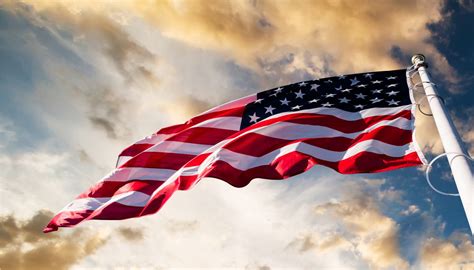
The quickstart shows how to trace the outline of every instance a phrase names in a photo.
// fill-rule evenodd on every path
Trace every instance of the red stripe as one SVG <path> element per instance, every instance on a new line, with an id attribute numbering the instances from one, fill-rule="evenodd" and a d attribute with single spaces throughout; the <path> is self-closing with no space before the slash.
<path id="1" fill-rule="evenodd" d="M 146 150 L 154 145 L 155 144 L 133 144 L 122 151 L 119 155 L 120 156 L 130 156 L 132 157 Z"/>
<path id="2" fill-rule="evenodd" d="M 222 161 L 217 161 L 214 163 L 199 176 L 189 176 L 181 177 L 164 193 L 160 193 L 154 195 L 145 207 L 141 215 L 153 214 L 159 210 L 174 191 L 179 183 L 179 189 L 184 190 L 188 189 L 201 179 L 205 177 L 213 177 L 224 181 L 235 187 L 243 187 L 249 184 L 254 178 L 262 178 L 272 180 L 279 180 L 288 178 L 295 175 L 300 174 L 310 169 L 315 165 L 321 165 L 329 167 L 341 173 L 346 174 L 381 172 L 401 168 L 420 165 L 420 161 L 418 155 L 414 152 L 400 158 L 396 158 L 384 155 L 367 152 L 362 152 L 347 159 L 337 162 L 331 162 L 320 160 L 308 155 L 297 152 L 291 152 L 275 160 L 269 165 L 260 166 L 243 171 L 237 169 Z"/>
<path id="3" fill-rule="evenodd" d="M 373 125 L 385 120 L 393 120 L 399 118 L 405 118 L 410 120 L 411 115 L 411 111 L 405 110 L 392 115 L 380 115 L 368 117 L 356 120 L 347 120 L 341 119 L 336 116 L 330 115 L 308 114 L 302 114 L 288 119 L 283 121 L 287 122 L 310 125 L 323 126 L 340 131 L 346 133 L 351 133 L 364 130 Z"/>
<path id="4" fill-rule="evenodd" d="M 171 153 L 155 152 L 143 152 L 138 155 L 134 157 L 122 165 L 121 168 L 130 167 L 158 168 L 167 169 L 172 169 L 177 170 L 183 166 L 186 163 L 195 157 L 194 155 L 182 154 Z"/>
<path id="5" fill-rule="evenodd" d="M 411 120 L 411 110 L 404 110 L 395 114 L 371 116 L 355 120 L 345 120 L 333 115 L 302 113 L 289 114 L 278 117 L 263 120 L 244 129 L 243 131 L 247 131 L 274 124 L 280 122 L 287 122 L 301 124 L 320 126 L 324 126 L 333 129 L 346 133 L 351 133 L 363 130 L 383 120 L 392 120 L 401 117 Z M 233 135 L 237 136 L 238 134 Z"/>
<path id="6" fill-rule="evenodd" d="M 333 162 L 317 159 L 311 156 L 297 152 L 292 152 L 275 159 L 272 164 L 257 167 L 242 171 L 235 168 L 223 161 L 217 161 L 211 165 L 208 169 L 199 176 L 199 178 L 206 177 L 212 177 L 220 179 L 236 187 L 242 187 L 247 185 L 251 180 L 256 178 L 275 179 L 284 179 L 299 174 L 308 170 L 313 166 L 317 164 L 329 167 L 340 173 L 345 174 L 366 173 L 381 172 L 395 169 L 419 165 L 421 161 L 419 160 L 418 155 L 414 152 L 402 157 L 392 157 L 381 154 L 377 154 L 369 152 L 362 152 L 339 162 Z M 183 187 L 191 185 L 190 181 L 193 177 L 187 177 L 188 179 L 181 180 Z"/>
<path id="7" fill-rule="evenodd" d="M 107 220 L 119 220 L 131 218 L 140 216 L 143 209 L 143 207 L 130 206 L 121 204 L 116 202 L 113 202 L 106 207 L 95 210 L 92 215 L 91 215 L 86 219 Z"/>
<path id="8" fill-rule="evenodd" d="M 102 181 L 98 183 L 92 187 L 87 191 L 78 196 L 77 198 L 91 198 L 110 197 L 131 191 L 139 191 L 148 195 L 150 195 L 165 181 L 155 180 L 130 180 L 125 182 L 117 181 Z"/>
<path id="9" fill-rule="evenodd" d="M 43 230 L 43 232 L 47 233 L 48 232 L 57 231 L 59 227 L 72 227 L 76 225 L 84 220 L 92 214 L 94 212 L 91 210 L 84 210 L 80 211 L 66 211 L 58 213 L 48 224 Z"/>
<path id="10" fill-rule="evenodd" d="M 267 126 L 282 121 L 300 124 L 323 126 L 347 133 L 351 133 L 363 130 L 383 120 L 392 120 L 401 117 L 408 119 L 411 119 L 411 112 L 407 109 L 396 114 L 390 115 L 374 116 L 352 121 L 341 119 L 335 116 L 330 115 L 310 114 L 306 113 L 287 115 L 273 119 L 265 120 Z M 196 128 L 191 128 L 185 131 L 175 135 L 167 139 L 169 141 L 181 141 L 204 144 L 213 144 L 236 133 L 235 131 L 224 130 L 213 128 L 205 128 L 200 127 Z M 134 156 L 154 145 L 152 144 L 135 144 L 125 149 L 119 156 Z M 264 125 L 258 124 L 251 126 L 253 128 L 260 127 Z M 213 132 L 207 136 L 208 131 Z"/>
<path id="11" fill-rule="evenodd" d="M 197 116 L 180 125 L 176 125 L 164 128 L 155 133 L 158 134 L 172 134 L 180 132 L 195 125 L 210 119 L 220 117 L 231 116 L 242 117 L 243 113 L 245 109 L 245 106 L 240 107 L 209 113 Z"/>
<path id="12" fill-rule="evenodd" d="M 238 117 L 242 117 L 243 113 L 245 109 L 245 104 L 244 106 L 233 108 L 215 112 L 209 112 L 209 113 L 197 116 L 182 124 L 175 125 L 163 128 L 156 132 L 155 134 L 164 134 L 169 135 L 181 132 L 187 129 L 189 130 L 193 126 L 200 123 L 213 118 L 234 116 Z M 133 144 L 121 152 L 118 156 L 134 156 L 144 151 L 154 144 Z M 235 131 L 231 132 L 235 134 Z"/>
<path id="13" fill-rule="evenodd" d="M 155 196 L 153 201 L 149 201 L 147 210 L 142 207 L 127 206 L 116 202 L 110 204 L 95 211 L 86 219 L 112 219 L 110 220 L 124 219 L 147 215 L 154 213 L 159 210 L 177 189 L 178 185 L 178 181 L 174 184 L 170 184 L 165 187 Z"/>
<path id="14" fill-rule="evenodd" d="M 261 156 L 295 142 L 302 142 L 329 150 L 334 151 L 345 151 L 350 147 L 362 141 L 374 139 L 390 144 L 401 146 L 410 143 L 412 140 L 412 134 L 411 130 L 405 130 L 390 126 L 382 126 L 366 133 L 362 133 L 353 139 L 344 137 L 322 138 L 304 138 L 296 140 L 288 140 L 276 138 L 255 133 L 248 133 L 227 143 L 223 148 L 236 152 L 257 157 Z M 258 144 L 258 148 L 254 146 Z"/>
<path id="15" fill-rule="evenodd" d="M 180 180 L 168 186 L 152 198 L 145 208 L 129 206 L 114 202 L 106 207 L 96 210 L 92 215 L 90 211 L 60 212 L 43 231 L 47 232 L 57 230 L 58 227 L 68 227 L 76 225 L 84 219 L 98 219 L 115 220 L 131 218 L 155 213 L 161 208 L 174 192 L 180 182 L 187 182 L 178 187 L 182 190 L 187 189 L 198 180 L 204 177 L 211 177 L 223 180 L 235 187 L 243 187 L 249 184 L 252 179 L 259 178 L 263 178 L 276 180 L 283 179 L 305 172 L 317 164 L 327 166 L 341 173 L 347 174 L 373 172 L 380 172 L 400 168 L 419 165 L 420 161 L 416 153 L 411 153 L 401 158 L 395 158 L 379 154 L 367 152 L 363 152 L 340 162 L 331 162 L 320 160 L 308 155 L 297 152 L 291 152 L 277 159 L 271 164 L 258 167 L 243 171 L 234 168 L 225 162 L 221 161 L 217 161 L 202 174 L 198 177 L 192 176 L 181 177 Z"/>
<path id="16" fill-rule="evenodd" d="M 205 127 L 195 127 L 190 129 L 189 129 L 176 134 L 166 140 L 169 141 L 176 141 L 192 143 L 199 144 L 203 144 L 210 145 L 215 144 L 223 140 L 236 133 L 236 131 L 215 128 Z"/>

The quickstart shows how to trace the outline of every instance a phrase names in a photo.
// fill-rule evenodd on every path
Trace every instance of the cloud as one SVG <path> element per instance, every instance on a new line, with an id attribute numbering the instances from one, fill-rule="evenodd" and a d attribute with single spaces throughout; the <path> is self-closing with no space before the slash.
<path id="1" fill-rule="evenodd" d="M 440 22 L 442 18 L 441 9 L 443 1 L 418 1 L 415 6 L 411 1 L 386 1 L 368 5 L 355 5 L 350 1 L 305 1 L 298 3 L 291 1 L 270 2 L 266 1 L 219 2 L 197 1 L 184 5 L 174 1 L 150 1 L 148 2 L 135 2 L 131 5 L 133 10 L 142 17 L 159 27 L 166 36 L 180 40 L 196 47 L 220 51 L 242 65 L 250 67 L 273 78 L 297 71 L 308 76 L 319 76 L 331 73 L 342 73 L 365 70 L 378 70 L 409 65 L 405 62 L 400 63 L 390 55 L 394 47 L 398 48 L 407 55 L 412 54 L 422 47 L 433 65 L 451 82 L 458 82 L 456 73 L 446 60 L 428 40 L 431 34 L 427 24 Z M 283 73 L 271 74 L 282 66 L 287 66 Z"/>
<path id="2" fill-rule="evenodd" d="M 444 148 L 440 138 L 439 133 L 432 116 L 425 116 L 417 109 L 415 118 L 416 138 L 421 148 L 425 152 L 429 152 L 436 155 L 444 152 Z M 470 115 L 474 113 L 473 109 L 467 109 L 462 112 L 463 115 L 450 114 L 453 120 L 456 128 L 460 135 L 463 142 L 466 146 L 467 151 L 472 155 L 474 154 L 474 117 Z M 418 99 L 421 104 L 420 109 L 427 114 L 431 113 L 425 99 Z"/>
<path id="3" fill-rule="evenodd" d="M 48 211 L 40 210 L 32 218 L 25 220 L 19 220 L 12 215 L 4 216 L 0 217 L 0 267 L 7 269 L 68 269 L 72 266 L 93 253 L 107 242 L 107 237 L 97 233 L 88 233 L 80 229 L 76 230 L 71 234 L 44 235 L 41 230 L 54 214 Z"/>
<path id="4" fill-rule="evenodd" d="M 191 221 L 177 220 L 172 219 L 167 222 L 166 227 L 168 231 L 172 233 L 176 233 L 191 232 L 196 230 L 199 226 L 199 222 L 196 220 Z"/>
<path id="5" fill-rule="evenodd" d="M 444 149 L 438 133 L 437 128 L 432 117 L 423 115 L 417 110 L 415 117 L 416 118 L 415 125 L 416 132 L 415 135 L 418 143 L 423 152 L 429 152 L 435 154 L 440 154 L 444 152 Z"/>
<path id="6" fill-rule="evenodd" d="M 127 125 L 123 119 L 123 108 L 127 106 L 127 100 L 116 93 L 106 88 L 95 91 L 82 92 L 82 94 L 89 106 L 88 118 L 94 127 L 98 128 L 106 132 L 107 136 L 112 139 L 123 138 L 130 136 L 130 131 Z"/>
<path id="7" fill-rule="evenodd" d="M 392 219 L 382 214 L 378 208 L 377 204 L 372 197 L 362 195 L 342 202 L 332 202 L 317 206 L 315 209 L 317 215 L 332 216 L 341 222 L 344 233 L 340 235 L 331 235 L 322 240 L 318 247 L 320 249 L 330 249 L 342 246 L 353 248 L 366 261 L 370 267 L 378 269 L 389 268 L 404 269 L 408 268 L 408 262 L 401 257 L 398 239 L 398 227 L 396 222 Z"/>
<path id="8" fill-rule="evenodd" d="M 105 17 L 86 16 L 90 14 L 106 14 L 125 25 L 135 17 L 140 18 L 159 28 L 162 34 L 195 47 L 219 52 L 241 65 L 258 72 L 266 81 L 288 82 L 303 77 L 317 77 L 337 73 L 343 73 L 368 70 L 379 70 L 407 66 L 409 59 L 398 59 L 393 55 L 394 47 L 405 56 L 410 56 L 422 48 L 433 66 L 450 82 L 455 83 L 459 81 L 456 72 L 441 53 L 430 42 L 431 33 L 427 25 L 442 22 L 443 18 L 442 9 L 443 1 L 418 1 L 415 5 L 409 1 L 386 1 L 368 5 L 355 5 L 350 1 L 304 1 L 296 4 L 292 1 L 244 1 L 230 2 L 224 1 L 212 2 L 202 0 L 184 4 L 174 1 L 111 1 L 93 5 L 86 1 L 64 1 L 60 2 L 42 1 L 26 1 L 38 10 L 54 13 L 58 6 L 74 11 L 57 17 L 71 21 L 76 20 L 75 25 L 83 30 L 101 34 L 111 42 L 104 45 L 105 52 L 112 56 L 119 70 L 126 71 L 130 62 L 128 58 L 130 50 L 141 59 L 146 59 L 148 54 L 145 49 L 115 29 Z M 89 18 L 81 22 L 80 18 Z"/>
<path id="9" fill-rule="evenodd" d="M 470 12 L 474 12 L 474 1 L 470 0 L 458 0 L 457 2 L 465 9 Z"/>
<path id="10" fill-rule="evenodd" d="M 419 263 L 422 269 L 474 269 L 474 246 L 472 242 L 472 237 L 466 234 L 460 233 L 455 233 L 448 239 L 427 238 L 420 251 L 420 261 Z"/>
<path id="11" fill-rule="evenodd" d="M 138 242 L 144 240 L 144 233 L 143 228 L 121 226 L 113 229 L 109 228 L 94 229 L 86 228 L 77 228 L 68 232 L 61 232 L 53 234 L 44 234 L 42 230 L 46 224 L 50 221 L 53 216 L 52 212 L 45 210 L 38 210 L 31 218 L 21 219 L 12 215 L 6 215 L 0 216 L 0 268 L 5 269 L 68 269 L 80 263 L 86 258 L 91 258 L 97 252 L 111 242 L 114 244 L 124 244 L 124 240 L 120 240 L 115 236 L 119 236 L 126 240 L 126 245 L 134 242 Z"/>
<path id="12" fill-rule="evenodd" d="M 51 81 L 35 82 L 33 97 L 25 100 L 25 107 L 32 106 L 51 136 L 54 152 L 45 150 L 21 155 L 0 154 L 0 164 L 5 165 L 0 175 L 8 190 L 0 190 L 11 199 L 2 208 L 24 213 L 33 206 L 58 209 L 86 187 L 101 177 L 104 170 L 97 166 L 112 167 L 116 154 L 131 137 L 137 138 L 171 122 L 183 120 L 231 97 L 241 96 L 245 92 L 298 80 L 340 73 L 395 68 L 406 65 L 408 60 L 403 58 L 421 48 L 426 48 L 428 58 L 452 83 L 457 80 L 455 72 L 446 60 L 429 42 L 430 33 L 426 25 L 441 21 L 441 3 L 428 1 L 412 2 L 388 1 L 355 6 L 350 1 L 264 2 L 257 1 L 227 2 L 193 1 L 187 6 L 178 1 L 142 2 L 116 1 L 91 2 L 87 1 L 44 1 L 23 1 L 22 9 L 36 26 L 50 33 L 48 37 L 67 49 L 67 54 L 41 39 L 26 39 L 32 47 L 50 51 L 40 61 Z M 119 265 L 143 267 L 164 263 L 168 267 L 217 266 L 260 268 L 279 267 L 326 268 L 338 266 L 356 268 L 407 268 L 408 261 L 400 255 L 398 224 L 380 210 L 381 200 L 396 201 L 402 196 L 398 190 L 381 191 L 382 182 L 372 186 L 372 193 L 360 189 L 360 185 L 370 185 L 358 177 L 353 183 L 345 182 L 336 174 L 319 169 L 290 181 L 298 184 L 256 182 L 244 190 L 229 188 L 222 183 L 204 181 L 193 190 L 177 194 L 157 216 L 119 222 L 125 226 L 117 229 L 116 238 L 106 240 L 105 246 L 98 240 L 89 244 L 97 247 L 82 266 L 108 267 Z M 428 148 L 438 152 L 439 141 L 434 138 L 427 117 L 418 131 L 427 130 L 423 137 Z M 56 149 L 57 141 L 80 151 L 75 160 L 75 153 Z M 33 197 L 22 206 L 14 201 L 22 198 L 25 194 Z M 74 228 L 84 236 L 94 239 L 95 235 Z M 133 242 L 130 246 L 122 245 L 123 238 Z M 339 194 L 339 190 L 351 190 L 354 194 Z M 381 197 L 369 198 L 380 191 Z M 23 223 L 16 218 L 12 224 Z M 320 177 L 321 170 L 328 178 Z M 315 207 L 321 214 L 314 214 Z M 59 234 L 58 244 L 63 243 Z M 393 56 L 396 50 L 401 56 Z M 77 58 L 67 59 L 71 54 Z M 137 224 L 144 227 L 130 227 Z"/>
<path id="13" fill-rule="evenodd" d="M 474 113 L 474 109 L 470 108 L 469 109 L 462 111 L 464 115 L 460 116 L 454 116 L 453 119 L 456 127 L 462 137 L 462 140 L 466 143 L 466 147 L 471 156 L 473 156 L 474 154 L 474 116 L 472 116 Z"/>
<path id="14" fill-rule="evenodd" d="M 420 210 L 418 206 L 416 205 L 409 205 L 408 208 L 400 212 L 401 215 L 407 216 L 415 214 L 420 212 Z"/>
<path id="15" fill-rule="evenodd" d="M 121 227 L 120 226 L 117 230 L 119 234 L 127 240 L 130 241 L 136 241 L 143 240 L 144 236 L 144 232 L 143 228 L 122 227 Z"/>
<path id="16" fill-rule="evenodd" d="M 4 143 L 9 143 L 16 140 L 16 133 L 13 128 L 13 122 L 8 119 L 0 115 L 0 148 L 5 147 Z"/>

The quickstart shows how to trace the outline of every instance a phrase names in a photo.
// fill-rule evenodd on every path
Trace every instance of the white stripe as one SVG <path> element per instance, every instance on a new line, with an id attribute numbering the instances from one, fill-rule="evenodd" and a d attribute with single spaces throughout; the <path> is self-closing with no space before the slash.
<path id="1" fill-rule="evenodd" d="M 254 133 L 275 138 L 290 140 L 295 140 L 305 138 L 327 138 L 338 137 L 355 138 L 362 133 L 369 132 L 383 126 L 387 126 L 396 127 L 405 130 L 411 130 L 412 121 L 405 118 L 397 118 L 390 120 L 383 120 L 361 131 L 351 133 L 347 133 L 324 126 L 313 125 L 284 122 L 279 122 L 253 130 L 250 130 L 245 134 Z"/>
<path id="2" fill-rule="evenodd" d="M 271 119 L 287 115 L 303 113 L 311 113 L 318 114 L 335 116 L 341 119 L 354 121 L 355 120 L 359 120 L 367 117 L 389 115 L 395 114 L 404 110 L 411 110 L 411 105 L 404 105 L 404 106 L 385 108 L 373 108 L 364 110 L 357 112 L 350 112 L 335 108 L 316 108 L 292 112 L 280 113 L 266 119 Z M 241 117 L 220 117 L 218 118 L 212 118 L 191 127 L 203 126 L 201 127 L 214 127 L 233 130 L 240 130 Z M 134 143 L 137 144 L 156 144 L 174 135 L 175 134 L 154 134 Z"/>
<path id="3" fill-rule="evenodd" d="M 99 206 L 103 204 L 111 198 L 105 197 L 101 197 L 103 198 L 83 198 L 74 200 L 61 210 L 60 212 L 71 211 L 94 210 L 97 209 Z"/>
<path id="4" fill-rule="evenodd" d="M 204 162 L 199 167 L 199 174 L 210 165 L 216 161 L 223 161 L 237 169 L 241 170 L 245 170 L 264 165 L 268 165 L 274 160 L 284 155 L 295 151 L 312 156 L 318 159 L 333 162 L 338 162 L 342 160 L 347 159 L 361 152 L 369 152 L 378 154 L 382 154 L 393 157 L 402 157 L 414 151 L 413 147 L 411 143 L 401 146 L 396 146 L 376 140 L 367 140 L 358 143 L 349 148 L 347 151 L 337 152 L 339 151 L 333 151 L 307 144 L 302 142 L 298 142 L 284 146 L 265 155 L 260 157 L 256 157 L 235 152 L 222 148 L 216 151 Z"/>
<path id="5" fill-rule="evenodd" d="M 77 199 L 73 201 L 64 208 L 61 212 L 68 211 L 96 210 L 97 209 L 106 203 L 112 200 L 115 202 L 120 203 L 127 206 L 141 207 L 145 206 L 150 198 L 150 196 L 144 193 L 137 191 L 131 191 L 124 193 L 111 197 L 89 198 L 83 198 Z"/>
<path id="6" fill-rule="evenodd" d="M 154 180 L 163 181 L 169 178 L 176 170 L 166 169 L 147 168 L 133 167 L 128 167 L 126 168 L 118 168 L 113 171 L 108 175 L 104 177 L 101 181 L 111 181 L 122 182 L 130 180 Z"/>
<path id="7" fill-rule="evenodd" d="M 242 117 L 231 116 L 228 116 L 224 117 L 218 117 L 209 119 L 192 126 L 191 126 L 186 129 L 190 129 L 196 127 L 211 127 L 228 130 L 234 130 L 236 131 L 240 129 L 241 121 Z"/>
<path id="8" fill-rule="evenodd" d="M 213 145 L 198 144 L 182 142 L 174 141 L 165 141 L 153 146 L 145 151 L 146 152 L 155 152 L 172 153 L 183 154 L 196 155 L 202 153 Z"/>
<path id="9" fill-rule="evenodd" d="M 117 161 L 116 168 L 117 168 L 121 166 L 134 157 L 130 156 L 119 156 Z"/>
<path id="10" fill-rule="evenodd" d="M 412 104 L 395 107 L 386 107 L 372 108 L 359 111 L 355 112 L 351 112 L 336 108 L 321 107 L 291 112 L 279 113 L 265 119 L 265 120 L 270 119 L 276 118 L 287 115 L 308 113 L 309 114 L 316 114 L 332 116 L 345 120 L 351 121 L 374 116 L 379 116 L 392 115 L 400 112 L 405 110 L 407 111 L 411 111 Z"/>
<path id="11" fill-rule="evenodd" d="M 241 117 L 218 117 L 216 118 L 212 118 L 189 127 L 184 130 L 188 130 L 196 127 L 204 127 L 238 131 L 240 129 L 241 121 Z M 154 134 L 143 139 L 135 143 L 134 145 L 141 144 L 155 144 L 164 143 L 166 139 L 180 133 L 166 134 Z M 119 166 L 125 163 L 129 159 L 123 159 L 123 160 L 119 158 L 118 165 Z M 162 152 L 160 151 L 154 151 L 152 150 L 148 152 Z M 124 155 L 119 157 L 125 157 Z"/>
<path id="12" fill-rule="evenodd" d="M 412 121 L 405 118 L 398 118 L 390 120 L 384 120 L 377 123 L 362 131 L 351 133 L 345 133 L 325 126 L 321 126 L 283 122 L 274 123 L 274 124 L 262 127 L 255 131 L 251 130 L 245 134 L 254 133 L 281 139 L 294 140 L 304 138 L 319 138 L 324 137 L 328 138 L 335 137 L 339 137 L 354 138 L 365 132 L 369 132 L 382 126 L 388 126 L 395 127 L 406 130 L 410 130 Z M 165 141 L 146 150 L 145 152 L 160 152 L 184 154 L 196 155 L 208 152 L 207 150 L 214 145 L 195 144 L 183 142 L 171 141 Z M 220 144 L 228 142 L 231 140 L 224 140 Z"/>
<path id="13" fill-rule="evenodd" d="M 111 197 L 108 203 L 113 202 L 119 203 L 128 206 L 140 207 L 144 207 L 146 205 L 150 198 L 150 196 L 144 193 L 137 191 L 132 191 L 124 193 Z"/>

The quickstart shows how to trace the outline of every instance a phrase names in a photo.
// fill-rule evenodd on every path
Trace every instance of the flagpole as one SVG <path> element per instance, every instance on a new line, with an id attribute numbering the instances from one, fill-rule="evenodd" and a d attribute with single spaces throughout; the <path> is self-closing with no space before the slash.
<path id="1" fill-rule="evenodd" d="M 426 70 L 427 66 L 424 55 L 417 54 L 412 57 L 412 62 L 418 71 L 431 111 L 433 117 L 443 146 L 451 168 L 452 174 L 456 184 L 472 234 L 474 235 L 474 175 L 470 165 L 470 160 L 465 156 L 469 155 L 461 140 L 459 135 L 444 105 L 444 102 L 437 93 L 435 84 L 431 82 L 429 74 Z"/>

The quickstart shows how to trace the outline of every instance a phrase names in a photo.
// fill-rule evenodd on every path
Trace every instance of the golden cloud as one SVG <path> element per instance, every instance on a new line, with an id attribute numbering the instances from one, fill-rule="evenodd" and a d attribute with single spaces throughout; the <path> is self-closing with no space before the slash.
<path id="1" fill-rule="evenodd" d="M 394 220 L 382 214 L 371 196 L 360 196 L 349 200 L 341 202 L 332 202 L 317 206 L 315 210 L 317 214 L 330 215 L 341 221 L 343 225 L 346 229 L 346 233 L 339 235 L 332 235 L 327 239 L 323 240 L 320 247 L 331 248 L 331 246 L 324 243 L 331 243 L 331 239 L 335 239 L 340 244 L 332 246 L 344 245 L 349 246 L 347 243 L 351 243 L 353 247 L 359 252 L 361 257 L 366 261 L 371 268 L 380 269 L 392 268 L 399 269 L 407 269 L 409 265 L 401 256 L 398 241 L 398 226 Z"/>
<path id="2" fill-rule="evenodd" d="M 66 0 L 50 1 L 44 0 L 38 1 L 22 0 L 38 10 L 52 12 L 59 6 L 71 11 L 62 16 L 83 18 L 88 12 L 106 15 L 126 23 L 127 19 L 139 17 L 158 27 L 165 36 L 176 39 L 196 47 L 222 52 L 236 62 L 264 74 L 272 72 L 272 64 L 282 65 L 281 59 L 291 58 L 285 70 L 286 73 L 296 70 L 315 76 L 327 75 L 331 72 L 344 73 L 359 71 L 389 69 L 409 65 L 393 59 L 393 51 L 399 50 L 408 54 L 419 52 L 425 53 L 436 68 L 451 82 L 456 83 L 458 79 L 454 70 L 443 55 L 428 41 L 431 35 L 427 25 L 443 21 L 441 12 L 443 1 L 420 0 L 415 2 L 407 0 L 377 1 L 366 5 L 348 0 L 304 1 L 208 1 L 204 0 L 188 1 L 157 0 L 139 1 L 126 0 L 118 1 L 78 1 Z M 109 31 L 108 21 L 102 21 L 96 18 L 90 23 L 83 23 L 82 27 L 93 26 L 105 34 L 114 33 Z M 110 51 L 117 55 L 123 55 L 121 51 L 110 47 Z M 108 37 L 117 39 L 117 35 Z"/>
<path id="3" fill-rule="evenodd" d="M 111 234 L 105 230 L 100 232 L 83 229 L 75 229 L 71 232 L 60 232 L 53 234 L 44 234 L 42 230 L 46 224 L 50 221 L 53 216 L 52 212 L 44 210 L 39 210 L 34 216 L 27 220 L 19 219 L 12 215 L 0 216 L 0 269 L 68 269 L 85 258 L 93 254 L 100 248 L 111 240 Z M 119 227 L 114 230 L 115 235 L 121 236 L 127 241 L 139 241 L 143 239 L 143 228 Z"/>
<path id="4" fill-rule="evenodd" d="M 75 230 L 74 233 L 65 235 L 56 234 L 54 235 L 42 233 L 42 229 L 49 221 L 53 217 L 53 213 L 41 210 L 37 212 L 30 220 L 19 220 L 12 215 L 0 217 L 0 269 L 68 269 L 75 264 L 84 258 L 92 254 L 107 242 L 108 238 L 98 233 L 87 233 L 83 230 Z"/>
<path id="5" fill-rule="evenodd" d="M 395 48 L 409 54 L 421 51 L 428 55 L 430 61 L 453 83 L 458 80 L 454 71 L 447 61 L 427 39 L 432 35 L 426 25 L 442 21 L 441 11 L 442 1 L 379 1 L 364 5 L 360 3 L 356 5 L 351 1 L 207 1 L 203 0 L 189 2 L 152 0 L 135 2 L 130 6 L 137 14 L 160 28 L 164 34 L 197 47 L 220 51 L 226 54 L 236 62 L 264 73 L 270 67 L 262 67 L 260 63 L 273 59 L 279 59 L 291 53 L 294 57 L 289 66 L 308 73 L 313 76 L 327 75 L 328 69 L 337 73 L 395 68 L 401 66 L 391 54 Z"/>
<path id="6" fill-rule="evenodd" d="M 420 256 L 420 260 L 421 268 L 426 269 L 474 269 L 474 246 L 472 243 L 471 237 L 467 234 L 455 233 L 448 240 L 442 239 L 430 238 L 425 241 L 421 249 Z"/>

